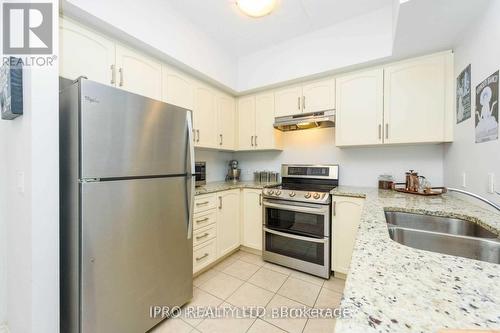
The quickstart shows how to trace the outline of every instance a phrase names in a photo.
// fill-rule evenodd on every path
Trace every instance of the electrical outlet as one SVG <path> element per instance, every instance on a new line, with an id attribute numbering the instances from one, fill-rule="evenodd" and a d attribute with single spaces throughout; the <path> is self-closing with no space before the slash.
<path id="1" fill-rule="evenodd" d="M 462 174 L 462 187 L 465 188 L 467 187 L 466 182 L 466 174 L 464 171 Z"/>
<path id="2" fill-rule="evenodd" d="M 24 194 L 25 190 L 25 176 L 24 172 L 18 172 L 17 175 L 16 180 L 16 184 L 17 192 L 21 194 Z"/>
<path id="3" fill-rule="evenodd" d="M 488 173 L 488 192 L 492 194 L 495 193 L 495 177 L 494 173 Z"/>

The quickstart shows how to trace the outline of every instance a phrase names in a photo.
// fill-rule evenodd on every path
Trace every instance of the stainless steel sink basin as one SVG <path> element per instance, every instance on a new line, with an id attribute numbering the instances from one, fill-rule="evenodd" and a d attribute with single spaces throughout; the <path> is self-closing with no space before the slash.
<path id="1" fill-rule="evenodd" d="M 497 235 L 482 227 L 472 222 L 458 219 L 390 211 L 386 211 L 385 214 L 390 238 L 395 241 L 403 245 L 419 249 L 478 260 L 498 264 L 500 264 L 500 240 Z"/>
<path id="2" fill-rule="evenodd" d="M 482 238 L 497 238 L 498 236 L 485 228 L 473 222 L 460 219 L 436 216 L 390 211 L 386 211 L 385 214 L 387 223 L 398 227 L 443 233 L 454 235 L 468 236 Z"/>

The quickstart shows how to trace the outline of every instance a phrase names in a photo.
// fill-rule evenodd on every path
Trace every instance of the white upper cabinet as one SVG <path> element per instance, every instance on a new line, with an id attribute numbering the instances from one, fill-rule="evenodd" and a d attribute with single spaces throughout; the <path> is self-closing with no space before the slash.
<path id="1" fill-rule="evenodd" d="M 179 72 L 166 65 L 162 65 L 162 97 L 163 101 L 191 110 L 194 108 L 194 86 L 192 81 L 185 75 Z"/>
<path id="2" fill-rule="evenodd" d="M 123 89 L 137 94 L 160 100 L 162 99 L 162 67 L 160 63 L 140 53 L 120 45 L 116 45 L 116 64 L 118 73 L 117 74 L 117 85 Z"/>
<path id="3" fill-rule="evenodd" d="M 402 62 L 384 67 L 384 143 L 412 143 L 441 142 L 450 140 L 450 132 L 447 127 L 452 125 L 452 112 L 453 98 L 451 94 L 453 86 L 452 67 L 452 52 L 446 52 Z"/>
<path id="4" fill-rule="evenodd" d="M 254 149 L 255 123 L 256 119 L 255 110 L 255 96 L 247 96 L 238 99 L 238 146 L 239 150 L 250 150 Z"/>
<path id="5" fill-rule="evenodd" d="M 270 149 L 275 149 L 279 144 L 279 136 L 280 134 L 273 126 L 275 115 L 275 104 L 274 102 L 275 96 L 272 92 L 268 92 L 255 95 L 255 132 L 254 145 L 256 149 L 261 149 L 265 150 Z"/>
<path id="6" fill-rule="evenodd" d="M 115 46 L 114 42 L 71 21 L 61 18 L 60 23 L 60 34 L 59 45 L 60 51 L 59 64 L 60 76 L 74 80 L 80 76 L 84 76 L 91 80 L 105 84 L 111 85 L 115 85 L 113 72 L 115 61 Z"/>
<path id="7" fill-rule="evenodd" d="M 235 105 L 235 101 L 233 97 L 223 94 L 218 94 L 217 99 L 217 110 L 218 132 L 218 147 L 221 149 L 230 150 L 234 150 L 236 137 L 235 136 L 236 128 Z"/>
<path id="8" fill-rule="evenodd" d="M 335 78 L 329 78 L 322 80 L 314 81 L 306 84 L 302 86 L 302 112 L 306 113 L 313 112 L 323 111 L 328 110 L 333 110 L 335 107 Z"/>
<path id="9" fill-rule="evenodd" d="M 302 86 L 293 86 L 280 89 L 275 91 L 275 116 L 278 117 L 290 115 L 297 114 L 302 112 Z"/>
<path id="10" fill-rule="evenodd" d="M 246 96 L 238 99 L 238 150 L 268 150 L 281 149 L 281 133 L 273 127 L 274 119 L 274 110 L 275 106 L 274 101 L 275 95 L 271 92 L 254 95 Z"/>
<path id="11" fill-rule="evenodd" d="M 336 79 L 336 127 L 335 134 L 336 146 L 372 145 L 383 144 L 383 68 L 378 69 L 369 70 L 341 76 Z"/>
<path id="12" fill-rule="evenodd" d="M 215 91 L 205 85 L 198 83 L 195 88 L 195 103 L 193 112 L 194 122 L 193 126 L 194 134 L 195 146 L 209 148 L 217 148 L 217 133 L 218 129 L 217 124 L 216 97 Z"/>

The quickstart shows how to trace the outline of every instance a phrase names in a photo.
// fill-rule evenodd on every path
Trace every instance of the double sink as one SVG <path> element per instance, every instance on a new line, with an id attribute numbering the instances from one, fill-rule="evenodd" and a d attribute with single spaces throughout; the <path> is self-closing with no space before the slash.
<path id="1" fill-rule="evenodd" d="M 462 219 L 427 215 L 386 210 L 385 215 L 390 238 L 400 244 L 419 249 L 478 260 L 498 264 L 500 264 L 500 240 L 499 236 L 476 223 Z"/>

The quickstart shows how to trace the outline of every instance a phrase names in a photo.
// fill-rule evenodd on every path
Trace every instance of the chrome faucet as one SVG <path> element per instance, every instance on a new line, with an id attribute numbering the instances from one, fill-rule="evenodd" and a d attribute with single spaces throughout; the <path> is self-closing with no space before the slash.
<path id="1" fill-rule="evenodd" d="M 447 188 L 448 191 L 451 191 L 467 195 L 475 198 L 489 205 L 499 211 L 500 211 L 500 205 L 497 204 L 491 201 L 476 194 L 462 190 L 453 188 Z M 495 191 L 496 194 L 500 195 L 500 193 Z"/>

